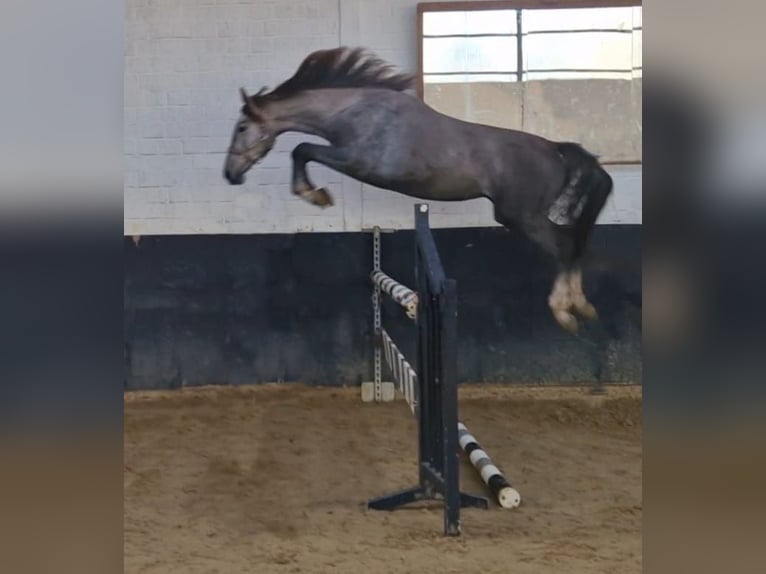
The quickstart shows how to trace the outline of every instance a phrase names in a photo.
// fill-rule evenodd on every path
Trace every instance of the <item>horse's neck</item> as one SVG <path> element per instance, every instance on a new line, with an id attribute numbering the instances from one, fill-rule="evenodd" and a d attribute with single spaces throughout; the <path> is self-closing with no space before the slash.
<path id="1" fill-rule="evenodd" d="M 358 95 L 349 90 L 315 90 L 305 91 L 283 100 L 274 101 L 269 103 L 267 112 L 277 133 L 294 132 L 299 132 L 327 138 L 330 131 L 330 124 L 337 113 L 358 99 Z"/>

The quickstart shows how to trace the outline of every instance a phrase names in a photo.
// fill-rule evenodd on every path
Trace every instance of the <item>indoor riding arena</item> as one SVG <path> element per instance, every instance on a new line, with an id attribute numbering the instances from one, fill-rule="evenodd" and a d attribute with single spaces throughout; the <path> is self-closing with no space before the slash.
<path id="1" fill-rule="evenodd" d="M 242 0 L 238 2 L 127 2 L 125 16 L 124 571 L 128 573 L 638 573 L 642 568 L 641 206 L 642 202 L 642 14 L 640 1 L 495 1 L 419 3 L 414 0 Z"/>

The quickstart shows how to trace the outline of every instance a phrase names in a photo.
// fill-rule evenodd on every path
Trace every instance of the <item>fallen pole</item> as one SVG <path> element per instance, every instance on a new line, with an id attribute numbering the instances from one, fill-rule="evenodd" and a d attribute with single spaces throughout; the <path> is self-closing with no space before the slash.
<path id="1" fill-rule="evenodd" d="M 463 423 L 458 422 L 458 438 L 460 446 L 465 452 L 474 468 L 478 471 L 482 479 L 496 497 L 501 507 L 506 508 L 513 508 L 518 507 L 521 501 L 519 492 L 512 487 L 500 471 L 493 463 L 489 456 Z"/>

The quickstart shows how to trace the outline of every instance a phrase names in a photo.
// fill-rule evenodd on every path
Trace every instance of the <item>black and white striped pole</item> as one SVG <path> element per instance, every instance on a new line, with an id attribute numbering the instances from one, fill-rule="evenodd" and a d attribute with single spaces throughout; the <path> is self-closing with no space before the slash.
<path id="1" fill-rule="evenodd" d="M 400 350 L 388 334 L 385 329 L 381 330 L 383 346 L 386 359 L 393 375 L 394 381 L 399 385 L 399 390 L 404 396 L 413 414 L 416 414 L 417 402 L 417 374 Z"/>
<path id="2" fill-rule="evenodd" d="M 521 499 L 519 492 L 512 487 L 500 471 L 494 464 L 489 456 L 463 423 L 458 422 L 458 439 L 460 446 L 468 457 L 471 463 L 481 476 L 482 480 L 489 488 L 502 508 L 514 508 L 519 506 Z"/>
<path id="3" fill-rule="evenodd" d="M 375 269 L 370 276 L 373 283 L 380 289 L 389 295 L 393 300 L 404 308 L 408 317 L 413 320 L 417 317 L 418 299 L 417 294 L 412 290 L 397 281 L 379 269 Z"/>

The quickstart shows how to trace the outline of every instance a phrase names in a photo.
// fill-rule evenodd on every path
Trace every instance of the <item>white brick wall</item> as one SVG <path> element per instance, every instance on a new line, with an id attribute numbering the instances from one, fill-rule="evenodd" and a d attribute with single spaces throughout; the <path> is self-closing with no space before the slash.
<path id="1" fill-rule="evenodd" d="M 282 136 L 268 157 L 251 172 L 245 186 L 231 187 L 222 178 L 223 159 L 240 105 L 238 89 L 242 85 L 252 92 L 264 85 L 273 87 L 291 75 L 305 55 L 316 49 L 344 45 L 364 45 L 403 69 L 414 72 L 416 59 L 416 0 L 127 0 L 125 26 L 125 159 L 124 232 L 128 235 L 218 233 L 263 233 L 317 231 L 355 231 L 377 225 L 388 228 L 411 228 L 413 199 L 362 184 L 316 164 L 308 166 L 316 183 L 329 186 L 337 205 L 324 211 L 293 197 L 289 191 L 290 151 L 299 141 L 320 141 L 296 134 Z M 600 222 L 641 223 L 641 168 L 615 169 L 616 191 Z M 432 220 L 435 226 L 467 226 L 494 225 L 488 201 L 480 200 L 473 202 L 433 204 Z"/>

